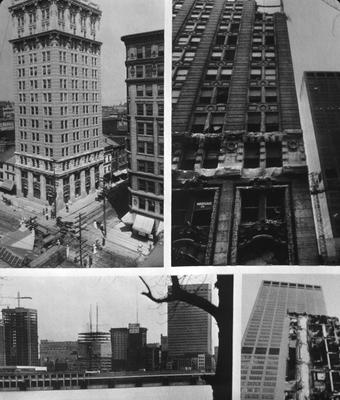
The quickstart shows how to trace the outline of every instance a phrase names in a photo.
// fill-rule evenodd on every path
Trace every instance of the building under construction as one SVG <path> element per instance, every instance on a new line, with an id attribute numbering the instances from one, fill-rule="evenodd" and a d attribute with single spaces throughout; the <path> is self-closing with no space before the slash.
<path id="1" fill-rule="evenodd" d="M 340 324 L 338 318 L 293 313 L 288 315 L 290 320 L 289 326 L 288 347 L 286 377 L 284 394 L 284 398 L 288 400 L 299 399 L 311 399 L 315 400 L 330 399 L 340 399 L 340 366 L 339 362 L 340 350 L 339 340 L 340 338 Z"/>
<path id="2" fill-rule="evenodd" d="M 172 116 L 173 222 L 173 265 L 252 265 L 291 264 L 312 265 L 320 263 L 312 206 L 303 136 L 296 93 L 286 15 L 280 5 L 275 9 L 258 8 L 255 1 L 195 0 L 174 0 L 173 5 L 173 112 Z"/>

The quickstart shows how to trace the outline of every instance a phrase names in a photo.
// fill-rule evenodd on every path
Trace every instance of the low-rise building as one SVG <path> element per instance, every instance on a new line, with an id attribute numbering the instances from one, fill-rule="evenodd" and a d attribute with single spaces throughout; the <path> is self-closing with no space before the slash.
<path id="1" fill-rule="evenodd" d="M 72 370 L 76 369 L 77 365 L 78 353 L 78 343 L 75 341 L 56 341 L 42 340 L 40 343 L 40 360 L 41 366 L 46 366 L 49 371 L 55 371 Z"/>

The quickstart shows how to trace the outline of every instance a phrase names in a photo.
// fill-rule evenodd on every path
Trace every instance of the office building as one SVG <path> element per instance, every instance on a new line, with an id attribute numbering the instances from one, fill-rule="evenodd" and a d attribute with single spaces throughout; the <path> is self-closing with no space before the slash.
<path id="1" fill-rule="evenodd" d="M 132 371 L 137 371 L 141 369 L 145 369 L 147 365 L 146 358 L 147 352 L 146 348 L 147 338 L 147 328 L 143 328 L 137 323 L 130 323 L 128 329 L 128 336 L 127 359 L 127 370 Z"/>
<path id="2" fill-rule="evenodd" d="M 86 370 L 98 371 L 104 372 L 111 371 L 111 361 L 112 357 L 111 342 L 111 337 L 109 332 L 100 332 L 87 332 L 78 334 L 78 359 L 77 363 L 79 369 Z"/>
<path id="3" fill-rule="evenodd" d="M 111 336 L 112 356 L 112 371 L 126 370 L 127 366 L 128 352 L 128 340 L 129 332 L 128 328 L 112 328 L 110 331 Z"/>
<path id="4" fill-rule="evenodd" d="M 287 25 L 287 17 L 281 8 L 269 9 L 257 7 L 256 1 L 192 0 L 175 0 L 174 5 L 173 34 L 173 76 L 172 107 L 173 231 L 173 265 L 256 265 L 289 264 L 314 265 L 320 262 L 313 215 L 303 135 L 301 127 Z"/>
<path id="5" fill-rule="evenodd" d="M 14 61 L 15 122 L 16 136 L 17 195 L 44 204 L 56 205 L 57 210 L 63 208 L 66 203 L 86 196 L 97 188 L 102 175 L 103 151 L 101 99 L 101 43 L 96 40 L 101 16 L 101 12 L 96 4 L 83 0 L 42 1 L 26 0 L 13 1 L 9 9 L 13 19 L 13 31 L 14 37 L 11 41 L 13 47 Z"/>
<path id="6" fill-rule="evenodd" d="M 339 210 L 340 198 L 339 141 L 336 129 L 338 123 L 339 113 L 338 82 L 340 69 L 339 64 L 340 50 L 338 44 L 339 26 L 335 20 L 340 10 L 340 3 L 336 0 L 327 0 L 323 1 L 315 0 L 283 0 L 284 11 L 287 16 L 287 23 L 293 61 L 295 81 L 306 153 L 310 176 L 310 184 L 315 223 L 321 263 L 326 264 L 339 264 L 340 257 Z M 301 48 L 309 50 L 302 53 Z"/>
<path id="7" fill-rule="evenodd" d="M 60 371 L 73 370 L 77 368 L 78 350 L 78 343 L 75 341 L 58 341 L 40 340 L 40 366 L 46 366 L 49 371 Z"/>
<path id="8" fill-rule="evenodd" d="M 168 360 L 173 361 L 175 365 L 184 364 L 180 360 L 186 359 L 190 360 L 200 354 L 211 354 L 212 350 L 211 332 L 212 326 L 211 315 L 199 308 L 187 304 L 183 302 L 170 302 L 168 306 Z M 211 302 L 211 288 L 209 284 L 191 284 L 184 287 L 189 293 L 193 293 Z M 171 294 L 171 286 L 167 289 Z"/>
<path id="9" fill-rule="evenodd" d="M 6 366 L 38 366 L 38 327 L 37 310 L 18 307 L 13 309 L 8 308 L 2 310 L 5 339 Z"/>
<path id="10" fill-rule="evenodd" d="M 242 340 L 241 361 L 241 399 L 257 399 L 261 400 L 268 399 L 275 400 L 285 398 L 283 394 L 286 376 L 288 353 L 289 322 L 288 313 L 304 313 L 316 315 L 326 315 L 326 308 L 322 288 L 316 285 L 271 281 L 263 281 L 260 288 Z"/>
<path id="11" fill-rule="evenodd" d="M 130 213 L 122 220 L 132 226 L 132 230 L 141 235 L 155 238 L 163 229 L 163 163 L 164 95 L 163 91 L 164 71 L 164 31 L 154 31 L 121 37 L 126 47 L 127 93 L 129 148 L 130 155 L 129 166 Z"/>
<path id="12" fill-rule="evenodd" d="M 5 337 L 5 333 L 4 324 L 2 320 L 0 320 L 0 366 L 5 366 L 6 364 L 6 354 Z"/>

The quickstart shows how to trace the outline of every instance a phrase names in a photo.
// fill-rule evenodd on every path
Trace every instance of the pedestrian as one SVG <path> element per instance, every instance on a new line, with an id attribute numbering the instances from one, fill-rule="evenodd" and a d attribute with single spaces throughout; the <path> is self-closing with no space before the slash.
<path id="1" fill-rule="evenodd" d="M 89 257 L 89 265 L 90 269 L 93 264 L 93 258 L 90 254 Z"/>
<path id="2" fill-rule="evenodd" d="M 93 224 L 95 229 L 98 229 L 98 224 L 96 220 L 93 222 Z"/>
<path id="3" fill-rule="evenodd" d="M 68 244 L 66 247 L 66 258 L 69 259 L 70 252 L 70 248 Z"/>
<path id="4" fill-rule="evenodd" d="M 93 245 L 93 254 L 96 254 L 97 252 L 97 247 L 95 243 Z"/>
<path id="5" fill-rule="evenodd" d="M 106 241 L 106 240 L 104 236 L 102 239 L 102 245 L 104 248 Z"/>
<path id="6" fill-rule="evenodd" d="M 69 210 L 69 206 L 67 202 L 66 204 L 66 211 L 68 214 Z"/>

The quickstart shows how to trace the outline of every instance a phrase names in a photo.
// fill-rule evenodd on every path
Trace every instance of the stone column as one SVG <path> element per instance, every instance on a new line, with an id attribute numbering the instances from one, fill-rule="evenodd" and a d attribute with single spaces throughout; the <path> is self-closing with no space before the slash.
<path id="1" fill-rule="evenodd" d="M 74 201 L 75 197 L 75 182 L 74 175 L 73 173 L 69 176 L 70 190 L 70 198 L 72 202 Z"/>
<path id="2" fill-rule="evenodd" d="M 44 203 L 45 202 L 47 201 L 46 194 L 46 179 L 45 175 L 41 174 L 40 177 L 40 185 L 41 199 Z"/>
<path id="3" fill-rule="evenodd" d="M 91 187 L 90 192 L 94 192 L 95 190 L 95 168 L 93 167 L 91 167 L 90 170 L 91 183 Z"/>
<path id="4" fill-rule="evenodd" d="M 86 193 L 85 178 L 85 170 L 82 170 L 80 173 L 81 189 L 81 198 L 86 197 Z"/>
<path id="5" fill-rule="evenodd" d="M 30 171 L 28 171 L 28 198 L 33 198 L 33 173 Z"/>
<path id="6" fill-rule="evenodd" d="M 56 179 L 56 192 L 57 198 L 56 196 L 57 207 L 57 211 L 58 211 L 65 207 L 64 206 L 63 189 L 63 180 L 61 179 Z"/>

